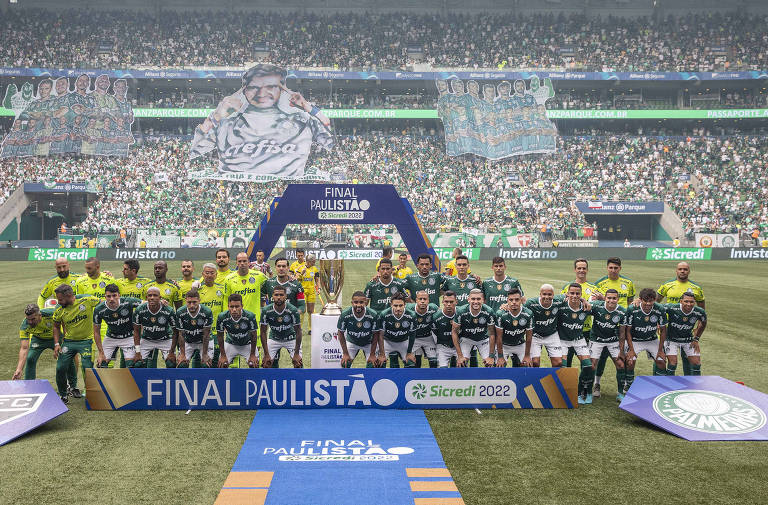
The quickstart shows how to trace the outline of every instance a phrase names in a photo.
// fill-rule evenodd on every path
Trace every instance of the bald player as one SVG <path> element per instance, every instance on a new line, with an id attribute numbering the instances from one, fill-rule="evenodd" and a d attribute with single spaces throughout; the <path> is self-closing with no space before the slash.
<path id="1" fill-rule="evenodd" d="M 42 289 L 38 297 L 37 304 L 40 309 L 45 308 L 46 303 L 48 300 L 55 299 L 54 291 L 60 284 L 69 284 L 75 290 L 76 283 L 80 276 L 80 275 L 71 273 L 69 261 L 65 258 L 57 258 L 55 262 L 56 276 L 50 279 Z"/>

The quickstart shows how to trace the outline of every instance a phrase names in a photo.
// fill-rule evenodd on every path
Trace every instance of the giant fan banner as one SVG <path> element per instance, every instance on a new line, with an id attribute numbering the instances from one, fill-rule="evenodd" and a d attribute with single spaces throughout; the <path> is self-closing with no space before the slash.
<path id="1" fill-rule="evenodd" d="M 16 84 L 10 84 L 6 89 L 2 106 L 13 111 L 15 118 L 10 131 L 3 139 L 0 158 L 55 155 L 53 154 L 81 154 L 105 156 L 127 156 L 129 147 L 135 142 L 130 129 L 134 119 L 131 105 L 127 98 L 128 85 L 126 79 L 118 79 L 111 83 L 109 75 L 103 74 L 95 78 L 93 90 L 89 75 L 81 74 L 74 80 L 74 91 L 70 87 L 69 77 L 45 78 L 38 83 L 36 95 L 32 82 L 25 82 L 19 90 Z"/>
<path id="2" fill-rule="evenodd" d="M 512 156 L 536 153 L 550 153 L 555 151 L 557 131 L 554 123 L 547 118 L 545 101 L 555 95 L 550 79 L 544 79 L 543 83 L 534 75 L 528 88 L 523 80 L 514 81 L 514 86 L 508 81 L 502 81 L 497 85 L 484 83 L 481 94 L 480 84 L 473 80 L 468 81 L 465 88 L 463 81 L 457 79 L 436 81 L 439 95 L 437 110 L 445 131 L 446 153 L 450 156 L 473 154 L 492 160 L 498 160 Z"/>
<path id="3" fill-rule="evenodd" d="M 216 150 L 218 155 L 217 168 L 190 171 L 190 177 L 196 179 L 216 179 L 261 182 L 283 179 L 330 179 L 319 173 L 305 174 L 305 167 L 313 143 L 330 150 L 334 142 L 329 120 L 318 108 L 309 102 L 299 93 L 289 90 L 286 86 L 286 69 L 274 65 L 258 64 L 244 73 L 241 80 L 242 86 L 238 91 L 224 98 L 202 124 L 196 128 L 190 149 L 190 159 L 194 159 Z"/>

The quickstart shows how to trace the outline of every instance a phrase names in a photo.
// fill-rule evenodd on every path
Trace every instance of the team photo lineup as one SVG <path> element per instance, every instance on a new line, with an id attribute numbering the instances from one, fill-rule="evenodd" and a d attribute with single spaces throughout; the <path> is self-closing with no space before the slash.
<path id="1" fill-rule="evenodd" d="M 432 271 L 432 258 L 424 253 L 411 262 L 406 252 L 399 253 L 396 265 L 393 261 L 393 248 L 386 247 L 373 277 L 362 289 L 352 288 L 351 304 L 337 317 L 338 340 L 343 353 L 341 367 L 349 367 L 361 352 L 367 367 L 423 367 L 539 367 L 544 349 L 552 367 L 572 366 L 574 356 L 580 369 L 578 403 L 587 404 L 600 395 L 600 383 L 608 357 L 615 363 L 619 402 L 634 380 L 635 361 L 645 355 L 653 361 L 653 375 L 676 375 L 679 354 L 685 375 L 701 375 L 700 339 L 707 325 L 703 288 L 689 279 L 690 265 L 684 261 L 676 265 L 675 278 L 642 289 L 622 273 L 621 258 L 608 258 L 604 275 L 593 282 L 588 281 L 589 261 L 583 257 L 573 261 L 574 281 L 559 288 L 544 282 L 537 293 L 526 296 L 518 279 L 508 276 L 506 261 L 498 256 L 491 261 L 493 276 L 484 280 L 471 272 L 468 258 L 457 248 L 442 272 Z M 279 257 L 271 266 L 260 250 L 252 263 L 246 253 L 238 253 L 232 270 L 228 249 L 218 249 L 214 262 L 203 264 L 199 275 L 192 260 L 182 260 L 179 280 L 170 279 L 166 261 L 154 262 L 152 278 L 138 276 L 141 266 L 137 260 L 126 260 L 121 277 L 100 270 L 99 259 L 86 260 L 83 274 L 73 273 L 68 259 L 56 260 L 56 276 L 44 285 L 36 302 L 26 305 L 20 329 L 21 345 L 13 379 L 35 379 L 37 362 L 44 349 L 51 349 L 56 360 L 56 383 L 62 400 L 83 395 L 77 385 L 76 355 L 84 367 L 156 367 L 159 355 L 167 368 L 239 366 L 239 358 L 250 368 L 277 368 L 283 347 L 294 368 L 303 368 L 302 317 L 308 333 L 319 297 L 317 259 L 299 248 L 294 263 Z"/>

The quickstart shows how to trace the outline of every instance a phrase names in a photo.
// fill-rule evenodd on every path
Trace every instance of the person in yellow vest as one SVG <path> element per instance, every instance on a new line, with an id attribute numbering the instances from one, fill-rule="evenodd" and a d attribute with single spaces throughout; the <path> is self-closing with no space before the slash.
<path id="1" fill-rule="evenodd" d="M 408 254 L 403 252 L 404 253 L 400 253 L 398 258 L 399 262 L 394 271 L 394 276 L 399 279 L 405 279 L 409 275 L 413 273 L 413 271 L 407 264 Z"/>
<path id="2" fill-rule="evenodd" d="M 296 260 L 290 265 L 289 270 L 296 278 L 300 278 L 301 274 L 306 267 L 305 256 L 305 251 L 302 249 L 296 249 Z"/>

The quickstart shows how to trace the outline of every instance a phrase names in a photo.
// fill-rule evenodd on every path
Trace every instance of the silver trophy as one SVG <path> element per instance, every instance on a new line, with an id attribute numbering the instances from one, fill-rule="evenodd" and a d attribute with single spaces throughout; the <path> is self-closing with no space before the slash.
<path id="1" fill-rule="evenodd" d="M 318 268 L 319 272 L 319 285 L 325 300 L 325 304 L 321 311 L 321 315 L 340 315 L 342 311 L 341 307 L 338 303 L 338 299 L 344 282 L 344 260 L 319 260 Z"/>

